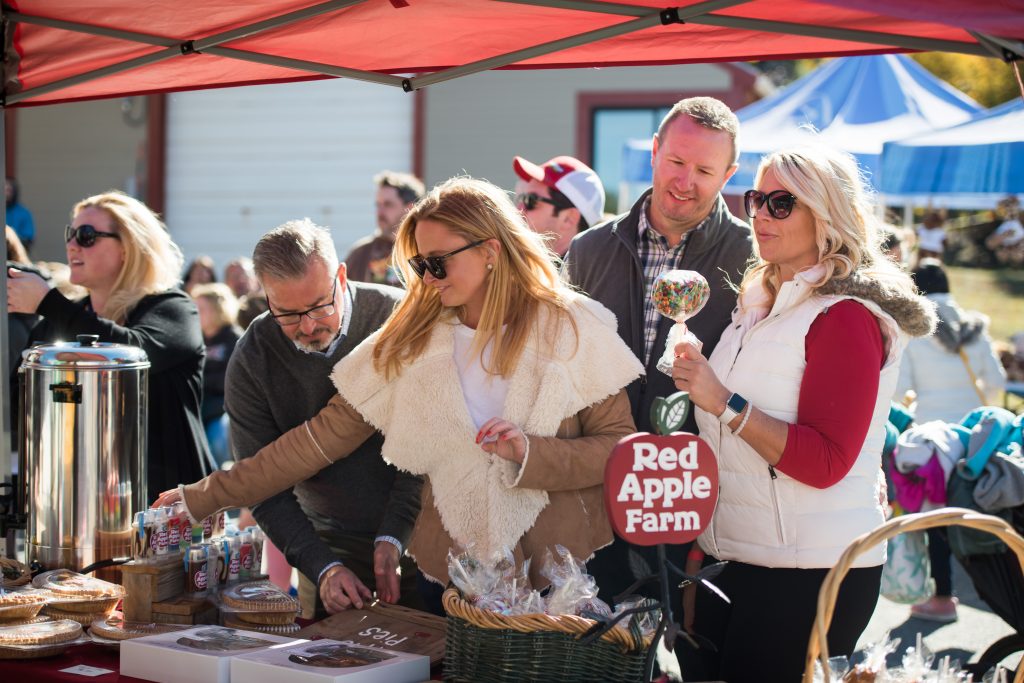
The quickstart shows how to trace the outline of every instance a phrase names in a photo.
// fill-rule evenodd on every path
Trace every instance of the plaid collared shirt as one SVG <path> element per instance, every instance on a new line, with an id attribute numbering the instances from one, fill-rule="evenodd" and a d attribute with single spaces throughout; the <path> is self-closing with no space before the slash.
<path id="1" fill-rule="evenodd" d="M 651 294 L 655 280 L 664 271 L 678 268 L 690 236 L 695 232 L 704 228 L 710 216 L 684 234 L 679 244 L 674 247 L 670 247 L 666 238 L 654 229 L 649 221 L 650 198 L 648 198 L 641 212 L 638 225 L 637 244 L 638 253 L 643 270 L 644 280 L 644 362 L 645 366 L 649 363 L 653 348 L 661 315 L 656 309 Z"/>

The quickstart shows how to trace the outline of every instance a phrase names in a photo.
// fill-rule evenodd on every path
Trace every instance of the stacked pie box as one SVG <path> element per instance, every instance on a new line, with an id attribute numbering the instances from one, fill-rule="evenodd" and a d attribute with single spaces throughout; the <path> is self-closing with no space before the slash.
<path id="1" fill-rule="evenodd" d="M 239 655 L 231 660 L 231 672 L 233 680 L 248 683 L 277 683 L 281 681 L 292 683 L 417 683 L 430 679 L 430 659 L 425 656 L 359 645 L 351 642 L 323 639 Z"/>
<path id="2" fill-rule="evenodd" d="M 230 663 L 232 658 L 238 655 L 280 645 L 301 642 L 291 638 L 217 626 L 198 626 L 171 633 L 163 633 L 124 641 L 120 647 L 120 673 L 124 676 L 131 676 L 147 680 L 169 683 L 231 683 Z"/>

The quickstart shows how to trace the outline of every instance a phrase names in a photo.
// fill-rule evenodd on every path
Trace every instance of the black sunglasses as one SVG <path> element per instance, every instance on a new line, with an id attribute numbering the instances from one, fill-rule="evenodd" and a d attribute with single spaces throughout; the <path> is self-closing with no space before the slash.
<path id="1" fill-rule="evenodd" d="M 312 320 L 319 320 L 330 316 L 334 314 L 336 309 L 335 304 L 335 299 L 338 281 L 337 277 L 335 277 L 330 302 L 313 307 L 301 312 L 274 314 L 271 310 L 271 316 L 279 326 L 284 327 L 292 326 L 301 322 L 303 316 L 307 316 Z M 269 296 L 268 298 L 268 306 L 270 306 Z"/>
<path id="2" fill-rule="evenodd" d="M 407 260 L 409 264 L 420 278 L 423 278 L 427 270 L 437 279 L 441 280 L 445 279 L 447 275 L 444 264 L 445 260 L 459 253 L 483 244 L 487 240 L 478 240 L 445 254 L 438 256 L 425 257 L 417 255 Z"/>
<path id="3" fill-rule="evenodd" d="M 120 239 L 118 234 L 111 232 L 105 232 L 97 230 L 94 226 L 87 224 L 83 224 L 74 229 L 71 225 L 67 225 L 65 229 L 65 241 L 67 243 L 74 239 L 80 247 L 87 248 L 93 246 L 98 238 L 105 237 Z"/>
<path id="4" fill-rule="evenodd" d="M 550 198 L 541 196 L 535 193 L 520 193 L 515 196 L 516 207 L 520 206 L 527 211 L 532 211 L 537 207 L 538 203 L 542 202 L 550 204 L 557 209 L 565 208 L 556 201 Z"/>
<path id="5" fill-rule="evenodd" d="M 744 195 L 745 211 L 749 217 L 754 218 L 758 210 L 767 203 L 769 215 L 777 219 L 786 219 L 791 213 L 797 200 L 794 195 L 785 190 L 777 190 L 766 194 L 756 190 L 748 190 Z"/>

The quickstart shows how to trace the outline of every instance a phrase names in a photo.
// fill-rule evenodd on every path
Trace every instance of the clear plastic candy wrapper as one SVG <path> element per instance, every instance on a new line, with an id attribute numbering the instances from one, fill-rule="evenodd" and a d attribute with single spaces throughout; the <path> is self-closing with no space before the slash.
<path id="1" fill-rule="evenodd" d="M 657 363 L 658 370 L 671 376 L 674 361 L 676 345 L 686 340 L 700 347 L 701 341 L 687 329 L 685 321 L 697 314 L 706 304 L 710 296 L 710 288 L 706 279 L 699 272 L 687 270 L 670 270 L 662 273 L 656 278 L 651 295 L 657 311 L 675 322 L 669 333 L 664 351 Z"/>
<path id="2" fill-rule="evenodd" d="M 958 661 L 951 661 L 950 657 L 937 658 L 923 643 L 919 632 L 915 646 L 906 649 L 897 668 L 888 668 L 887 663 L 888 656 L 898 651 L 900 639 L 889 640 L 888 635 L 880 642 L 869 645 L 864 651 L 863 661 L 852 666 L 845 657 L 833 657 L 828 660 L 830 681 L 841 681 L 849 683 L 969 683 L 974 680 L 972 675 L 963 671 Z M 825 679 L 819 662 L 815 662 L 814 679 L 816 683 Z M 998 681 L 996 672 L 991 672 L 982 679 L 984 683 Z"/>
<path id="3" fill-rule="evenodd" d="M 573 614 L 578 615 L 586 611 L 608 617 L 612 612 L 607 604 L 597 598 L 598 588 L 593 577 L 586 573 L 585 564 L 573 557 L 570 551 L 561 545 L 555 545 L 555 553 L 547 549 L 541 574 L 550 581 L 550 588 L 545 600 L 545 611 L 551 615 Z"/>
<path id="4" fill-rule="evenodd" d="M 450 550 L 448 554 L 449 576 L 465 599 L 479 608 L 500 613 L 506 616 L 544 612 L 544 602 L 539 592 L 532 590 L 528 576 L 529 559 L 518 570 L 511 550 L 506 548 L 486 559 L 477 558 L 470 546 L 457 554 Z"/>

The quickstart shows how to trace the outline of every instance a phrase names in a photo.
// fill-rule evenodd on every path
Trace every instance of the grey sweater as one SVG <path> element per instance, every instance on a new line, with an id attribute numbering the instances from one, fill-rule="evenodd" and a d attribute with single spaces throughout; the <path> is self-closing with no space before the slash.
<path id="1" fill-rule="evenodd" d="M 335 364 L 381 325 L 404 293 L 396 288 L 348 281 L 352 316 L 347 335 L 330 355 L 304 352 L 296 348 L 267 313 L 256 318 L 238 342 L 227 369 L 225 403 L 230 419 L 233 456 L 237 459 L 249 457 L 290 429 L 315 416 L 337 392 L 329 376 Z M 304 482 L 253 507 L 254 516 L 273 543 L 283 551 L 289 562 L 315 584 L 324 566 L 337 559 L 324 540 L 334 531 L 373 537 L 388 534 L 406 545 L 419 511 L 422 480 L 386 464 L 379 453 L 384 439 L 378 432 L 347 457 L 337 461 Z"/>
<path id="2" fill-rule="evenodd" d="M 617 317 L 619 335 L 643 363 L 644 357 L 643 323 L 644 309 L 644 286 L 643 271 L 637 249 L 637 238 L 640 213 L 651 191 L 647 190 L 628 212 L 582 233 L 574 239 L 566 256 L 563 273 L 569 282 L 611 310 Z M 752 234 L 749 225 L 732 216 L 720 195 L 706 226 L 691 236 L 676 268 L 699 271 L 707 280 L 711 289 L 709 301 L 697 315 L 687 322 L 687 326 L 703 343 L 703 354 L 709 357 L 730 319 L 736 304 L 736 294 L 729 283 L 738 284 L 752 253 Z M 640 431 L 653 431 L 649 415 L 653 398 L 666 396 L 676 391 L 671 378 L 657 370 L 655 365 L 663 350 L 672 321 L 662 316 L 645 376 L 633 382 L 627 389 L 636 425 Z M 692 409 L 684 430 L 696 432 Z"/>

